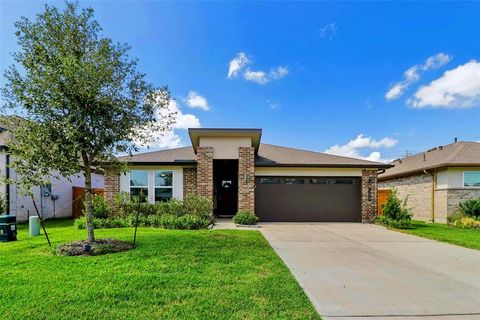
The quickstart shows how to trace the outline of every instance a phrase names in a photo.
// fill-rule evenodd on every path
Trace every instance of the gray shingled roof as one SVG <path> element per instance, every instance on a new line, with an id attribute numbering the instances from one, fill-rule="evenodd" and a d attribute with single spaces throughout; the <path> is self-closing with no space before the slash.
<path id="1" fill-rule="evenodd" d="M 453 166 L 459 167 L 462 166 L 480 166 L 480 143 L 476 142 L 470 142 L 462 141 L 451 144 L 435 148 L 425 152 L 419 153 L 409 157 L 392 162 L 394 167 L 386 170 L 386 172 L 380 175 L 379 179 L 383 180 L 392 177 L 411 174 L 417 172 L 429 169 Z"/>
<path id="2" fill-rule="evenodd" d="M 381 163 L 321 153 L 266 144 L 260 144 L 255 166 L 290 166 L 323 167 L 360 167 L 387 168 L 392 165 Z M 118 157 L 120 160 L 139 164 L 186 164 L 195 162 L 196 158 L 192 147 L 185 147 L 138 154 L 131 156 Z"/>

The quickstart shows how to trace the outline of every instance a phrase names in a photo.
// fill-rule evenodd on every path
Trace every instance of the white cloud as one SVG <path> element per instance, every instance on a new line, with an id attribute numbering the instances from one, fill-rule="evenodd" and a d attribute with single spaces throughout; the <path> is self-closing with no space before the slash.
<path id="1" fill-rule="evenodd" d="M 359 152 L 363 149 L 371 149 L 386 148 L 390 148 L 396 145 L 398 141 L 394 139 L 386 137 L 380 140 L 376 140 L 369 137 L 364 136 L 363 134 L 359 134 L 356 138 L 343 145 L 337 144 L 324 151 L 327 153 L 342 156 L 350 157 L 373 161 L 384 162 L 390 162 L 390 159 L 383 159 L 379 151 L 372 151 L 368 156 L 364 156 Z"/>
<path id="2" fill-rule="evenodd" d="M 263 71 L 256 71 L 246 70 L 246 73 L 245 71 L 244 76 L 245 80 L 255 82 L 259 84 L 266 84 L 269 80 L 267 74 Z"/>
<path id="3" fill-rule="evenodd" d="M 444 53 L 437 53 L 439 54 L 430 57 L 426 60 L 422 67 L 423 70 L 437 69 L 448 63 L 451 59 L 451 56 L 448 55 Z"/>
<path id="4" fill-rule="evenodd" d="M 175 100 L 170 100 L 168 107 L 157 111 L 157 118 L 164 118 L 173 115 L 174 123 L 168 131 L 158 132 L 151 132 L 148 128 L 142 129 L 145 132 L 142 134 L 147 134 L 154 138 L 146 144 L 136 143 L 143 147 L 165 149 L 180 147 L 184 145 L 184 144 L 180 136 L 178 135 L 177 130 L 200 127 L 200 121 L 194 114 L 184 114 Z"/>
<path id="5" fill-rule="evenodd" d="M 289 72 L 288 68 L 283 66 L 280 66 L 275 69 L 272 69 L 270 72 L 270 78 L 273 79 L 280 79 L 286 76 Z"/>
<path id="6" fill-rule="evenodd" d="M 426 71 L 440 68 L 451 60 L 451 56 L 444 53 L 439 53 L 435 55 L 428 57 L 423 64 L 413 66 L 406 70 L 403 75 L 404 80 L 394 83 L 390 88 L 385 94 L 385 98 L 390 101 L 398 98 L 403 95 L 403 94 L 410 85 L 416 82 L 420 79 L 420 75 L 419 71 Z"/>
<path id="7" fill-rule="evenodd" d="M 229 70 L 227 76 L 230 79 L 234 77 L 247 65 L 251 63 L 251 62 L 250 58 L 243 52 L 241 52 L 236 55 L 236 57 L 229 62 Z"/>
<path id="8" fill-rule="evenodd" d="M 336 34 L 338 28 L 337 27 L 336 23 L 330 23 L 324 26 L 325 27 L 320 28 L 319 33 L 320 31 L 320 37 L 325 39 L 326 38 L 332 40 L 333 38 Z"/>
<path id="9" fill-rule="evenodd" d="M 249 69 L 245 71 L 244 76 L 245 80 L 254 82 L 260 84 L 265 84 L 271 81 L 271 80 L 275 80 L 280 79 L 286 76 L 289 72 L 288 68 L 283 66 L 279 66 L 278 68 L 272 69 L 268 73 L 264 71 L 260 70 L 258 71 L 253 71 Z"/>
<path id="10" fill-rule="evenodd" d="M 205 97 L 194 91 L 189 91 L 187 98 L 186 97 L 185 102 L 189 107 L 194 108 L 198 108 L 207 111 L 209 110 L 209 107 L 207 99 Z"/>
<path id="11" fill-rule="evenodd" d="M 270 109 L 274 110 L 275 109 L 279 107 L 279 104 L 276 102 L 269 100 L 266 101 Z"/>
<path id="12" fill-rule="evenodd" d="M 412 98 L 407 101 L 409 105 L 415 108 L 433 107 L 436 108 L 468 108 L 480 105 L 480 62 L 473 60 L 465 64 L 459 66 L 454 69 L 446 71 L 441 77 L 433 81 L 429 84 L 425 86 L 421 86 L 416 92 Z"/>
<path id="13" fill-rule="evenodd" d="M 280 79 L 286 76 L 289 72 L 288 68 L 284 66 L 280 66 L 273 68 L 269 71 L 259 70 L 252 70 L 248 67 L 243 73 L 243 77 L 245 80 L 254 82 L 262 85 L 274 80 Z M 236 57 L 230 61 L 229 66 L 229 70 L 227 76 L 228 79 L 231 79 L 237 76 L 248 65 L 252 63 L 252 59 L 243 52 L 241 52 L 236 55 Z"/>

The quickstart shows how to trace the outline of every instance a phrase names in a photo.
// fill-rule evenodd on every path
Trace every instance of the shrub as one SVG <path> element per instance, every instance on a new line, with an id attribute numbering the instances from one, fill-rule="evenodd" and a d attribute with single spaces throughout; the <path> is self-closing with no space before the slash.
<path id="1" fill-rule="evenodd" d="M 259 220 L 259 219 L 253 212 L 249 211 L 240 211 L 233 217 L 233 221 L 235 224 L 248 225 L 252 225 L 256 224 Z"/>
<path id="2" fill-rule="evenodd" d="M 480 198 L 478 199 L 471 199 L 461 202 L 459 205 L 458 211 L 463 215 L 469 217 L 475 218 L 476 219 L 480 219 Z"/>
<path id="3" fill-rule="evenodd" d="M 128 221 L 126 219 L 118 218 L 108 218 L 104 219 L 100 218 L 94 218 L 93 220 L 94 228 L 97 229 L 118 228 L 128 227 L 129 225 Z M 86 229 L 86 217 L 82 217 L 75 220 L 74 225 L 77 229 Z"/>
<path id="4" fill-rule="evenodd" d="M 180 216 L 185 213 L 184 212 L 184 206 L 182 202 L 182 201 L 172 198 L 167 201 L 161 202 L 157 202 L 155 205 L 156 214 L 161 215 L 165 214 L 172 215 Z"/>
<path id="5" fill-rule="evenodd" d="M 110 207 L 108 203 L 103 196 L 99 195 L 93 195 L 92 200 L 92 213 L 94 218 L 105 219 L 110 217 L 111 215 L 111 211 Z"/>
<path id="6" fill-rule="evenodd" d="M 410 210 L 407 206 L 407 198 L 402 201 L 398 196 L 398 193 L 396 189 L 392 189 L 388 196 L 386 203 L 382 205 L 383 215 L 378 217 L 375 222 L 386 226 L 395 228 L 404 229 L 409 228 L 412 217 Z"/>
<path id="7" fill-rule="evenodd" d="M 194 215 L 202 217 L 208 219 L 210 222 L 213 221 L 213 204 L 210 198 L 203 197 L 192 194 L 188 194 L 183 201 L 183 205 L 184 209 L 183 213 L 186 214 Z"/>

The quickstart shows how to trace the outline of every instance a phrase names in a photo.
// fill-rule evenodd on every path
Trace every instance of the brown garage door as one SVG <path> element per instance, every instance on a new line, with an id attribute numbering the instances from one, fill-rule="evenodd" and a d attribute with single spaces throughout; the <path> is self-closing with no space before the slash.
<path id="1" fill-rule="evenodd" d="M 256 177 L 255 200 L 255 212 L 262 221 L 335 222 L 356 222 L 361 221 L 360 208 L 360 178 L 351 177 Z"/>

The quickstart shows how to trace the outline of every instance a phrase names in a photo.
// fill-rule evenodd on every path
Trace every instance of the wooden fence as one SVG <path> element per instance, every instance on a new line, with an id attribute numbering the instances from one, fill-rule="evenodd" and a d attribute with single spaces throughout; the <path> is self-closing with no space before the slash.
<path id="1" fill-rule="evenodd" d="M 84 206 L 85 194 L 85 188 L 81 187 L 71 187 L 73 188 L 72 197 L 72 216 L 73 218 L 77 218 L 83 215 Z M 95 194 L 104 196 L 104 189 L 97 188 L 93 188 L 92 191 Z"/>
<path id="2" fill-rule="evenodd" d="M 377 198 L 378 214 L 379 216 L 383 215 L 383 211 L 381 205 L 385 203 L 386 203 L 390 190 L 388 189 L 379 189 L 378 191 Z"/>

